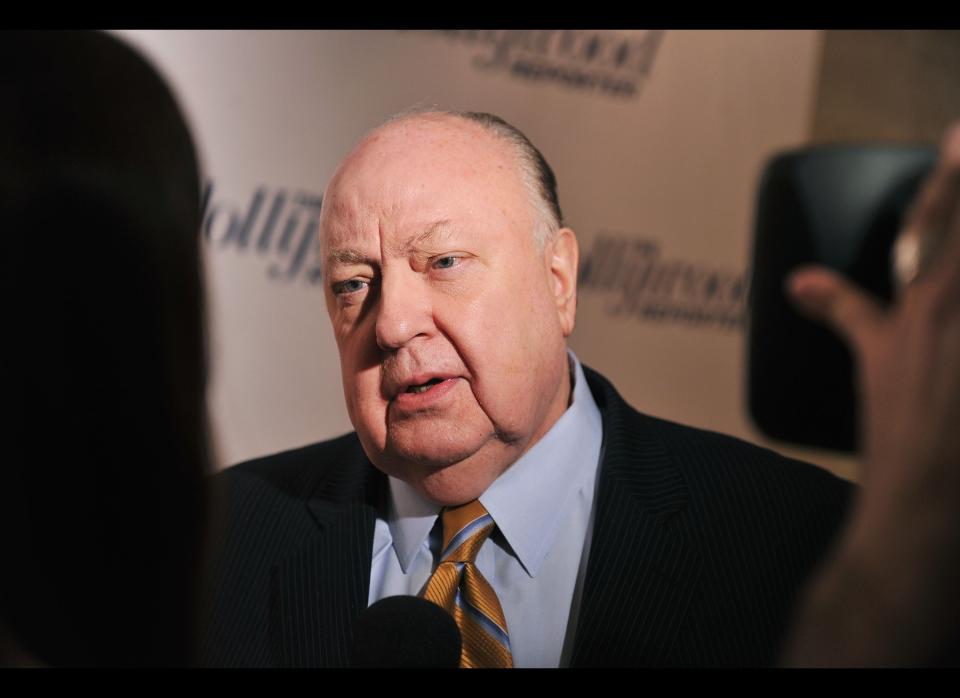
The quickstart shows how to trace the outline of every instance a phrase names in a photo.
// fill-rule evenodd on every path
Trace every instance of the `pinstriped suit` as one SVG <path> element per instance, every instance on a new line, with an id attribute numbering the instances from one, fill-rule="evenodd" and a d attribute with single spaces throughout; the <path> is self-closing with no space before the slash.
<path id="1" fill-rule="evenodd" d="M 643 415 L 628 406 L 604 377 L 583 367 L 602 416 L 604 436 L 594 530 L 572 659 L 573 666 L 634 665 L 764 665 L 773 662 L 797 591 L 831 541 L 843 518 L 853 487 L 828 473 L 724 435 L 697 430 Z M 228 519 L 222 547 L 213 571 L 202 650 L 203 664 L 214 666 L 344 666 L 348 660 L 352 624 L 367 604 L 375 517 L 387 498 L 387 479 L 367 461 L 355 433 L 330 441 L 244 463 L 224 471 L 215 478 L 225 497 Z"/>

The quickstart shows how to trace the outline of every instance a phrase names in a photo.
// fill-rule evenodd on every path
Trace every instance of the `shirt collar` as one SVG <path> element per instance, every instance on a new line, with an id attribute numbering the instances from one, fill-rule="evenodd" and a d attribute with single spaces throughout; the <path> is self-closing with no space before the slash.
<path id="1" fill-rule="evenodd" d="M 528 574 L 535 577 L 557 534 L 566 503 L 591 482 L 596 467 L 602 433 L 602 420 L 576 355 L 568 351 L 573 381 L 573 396 L 570 406 L 548 432 L 490 486 L 480 499 Z M 388 519 L 393 545 L 404 574 L 434 526 L 440 507 L 426 499 L 404 481 L 390 476 L 390 509 Z"/>

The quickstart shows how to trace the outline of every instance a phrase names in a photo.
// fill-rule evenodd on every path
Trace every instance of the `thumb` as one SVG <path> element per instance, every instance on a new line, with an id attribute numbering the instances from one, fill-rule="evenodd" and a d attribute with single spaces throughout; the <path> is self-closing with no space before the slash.
<path id="1" fill-rule="evenodd" d="M 797 269 L 788 276 L 786 283 L 787 294 L 801 313 L 811 319 L 828 325 L 843 338 L 854 351 L 861 353 L 879 334 L 886 312 L 872 296 L 840 275 L 824 267 L 808 266 Z"/>

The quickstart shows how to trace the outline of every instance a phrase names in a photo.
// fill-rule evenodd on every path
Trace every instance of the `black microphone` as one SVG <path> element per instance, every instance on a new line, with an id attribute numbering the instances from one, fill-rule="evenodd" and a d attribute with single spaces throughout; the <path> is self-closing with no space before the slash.
<path id="1" fill-rule="evenodd" d="M 459 666 L 461 647 L 460 633 L 451 615 L 430 601 L 415 596 L 391 596 L 378 601 L 366 609 L 357 620 L 354 631 L 353 648 L 350 666 L 358 668 L 393 667 L 454 668 Z"/>

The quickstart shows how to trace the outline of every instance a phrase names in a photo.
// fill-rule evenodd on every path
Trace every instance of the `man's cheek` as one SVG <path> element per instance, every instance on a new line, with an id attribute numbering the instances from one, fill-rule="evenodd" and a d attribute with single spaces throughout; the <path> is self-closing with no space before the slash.
<path id="1" fill-rule="evenodd" d="M 361 400 L 356 407 L 356 416 L 351 415 L 351 420 L 357 430 L 363 432 L 367 438 L 377 449 L 382 451 L 385 446 L 386 438 L 386 428 L 385 408 L 381 403 Z"/>

